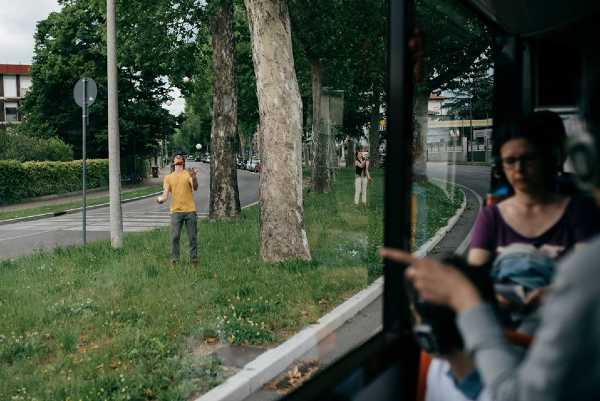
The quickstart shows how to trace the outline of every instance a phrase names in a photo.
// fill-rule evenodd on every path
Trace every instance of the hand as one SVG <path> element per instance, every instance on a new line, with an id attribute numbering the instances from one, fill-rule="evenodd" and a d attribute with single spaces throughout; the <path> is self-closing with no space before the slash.
<path id="1" fill-rule="evenodd" d="M 368 176 L 368 181 L 371 182 L 372 181 L 372 177 L 370 176 Z"/>
<path id="2" fill-rule="evenodd" d="M 423 299 L 434 303 L 451 306 L 456 312 L 461 312 L 477 305 L 482 302 L 479 294 L 477 290 L 469 280 L 458 270 L 430 258 L 416 258 L 406 252 L 394 249 L 384 248 L 380 250 L 380 255 L 391 260 L 401 263 L 409 264 L 410 266 L 406 271 L 406 278 L 411 281 Z"/>
<path id="3" fill-rule="evenodd" d="M 158 196 L 156 199 L 157 203 L 160 204 L 164 203 L 164 200 L 162 196 Z"/>
<path id="4" fill-rule="evenodd" d="M 196 178 L 197 174 L 196 170 L 193 168 L 189 168 L 188 171 L 192 178 Z"/>
<path id="5" fill-rule="evenodd" d="M 528 306 L 537 306 L 542 303 L 549 290 L 549 287 L 542 287 L 535 289 L 528 293 L 525 299 L 524 304 Z"/>

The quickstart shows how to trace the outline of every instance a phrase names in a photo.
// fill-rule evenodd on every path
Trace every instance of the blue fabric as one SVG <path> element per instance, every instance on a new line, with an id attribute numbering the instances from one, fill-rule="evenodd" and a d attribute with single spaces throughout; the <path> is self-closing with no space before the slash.
<path id="1" fill-rule="evenodd" d="M 452 379 L 455 384 L 457 389 L 466 397 L 472 400 L 476 400 L 479 396 L 483 389 L 483 386 L 480 374 L 475 368 L 471 373 L 469 373 L 466 377 L 459 381 L 453 376 L 450 370 L 447 372 L 448 376 Z"/>
<path id="2" fill-rule="evenodd" d="M 496 259 L 493 265 L 491 273 L 494 282 L 501 283 L 512 283 L 520 285 L 529 290 L 544 287 L 550 284 L 555 268 L 555 261 L 551 258 L 539 252 L 527 252 L 523 251 L 506 254 L 500 254 Z"/>

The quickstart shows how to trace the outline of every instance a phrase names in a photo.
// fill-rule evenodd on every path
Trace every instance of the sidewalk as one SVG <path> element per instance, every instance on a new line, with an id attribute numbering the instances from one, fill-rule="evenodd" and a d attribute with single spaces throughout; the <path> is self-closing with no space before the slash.
<path id="1" fill-rule="evenodd" d="M 76 192 L 74 193 L 70 193 L 53 195 L 49 195 L 37 198 L 27 199 L 25 202 L 3 206 L 0 206 L 0 212 L 8 212 L 39 207 L 53 205 L 58 205 L 77 201 L 82 198 L 81 192 Z M 132 191 L 142 187 L 157 185 L 162 185 L 164 176 L 168 175 L 170 172 L 170 167 L 168 165 L 159 170 L 159 178 L 154 178 L 150 177 L 144 179 L 143 183 L 132 185 L 124 185 L 122 188 L 122 192 Z M 91 189 L 87 191 L 87 197 L 98 197 L 109 196 L 109 192 L 108 188 L 103 188 L 101 189 Z"/>

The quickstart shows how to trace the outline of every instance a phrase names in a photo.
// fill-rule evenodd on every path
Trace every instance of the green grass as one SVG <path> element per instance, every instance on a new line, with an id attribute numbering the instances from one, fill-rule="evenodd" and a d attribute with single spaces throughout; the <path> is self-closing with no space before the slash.
<path id="1" fill-rule="evenodd" d="M 4 212 L 0 212 L 0 220 L 4 220 L 18 218 L 33 216 L 41 214 L 61 212 L 69 209 L 82 208 L 82 201 L 78 199 L 78 201 L 32 208 L 23 209 Z M 147 195 L 161 191 L 162 187 L 159 185 L 155 185 L 138 188 L 133 190 L 122 191 L 121 200 L 126 200 L 141 196 Z M 92 206 L 109 202 L 109 196 L 104 196 L 96 197 L 92 196 L 87 198 L 86 206 Z"/>
<path id="2" fill-rule="evenodd" d="M 0 400 L 184 400 L 192 394 L 202 393 L 224 380 L 224 373 L 219 361 L 211 357 L 195 357 L 192 351 L 209 337 L 217 337 L 223 342 L 269 346 L 284 340 L 306 325 L 311 323 L 368 284 L 367 267 L 372 249 L 380 244 L 381 206 L 373 204 L 366 210 L 353 206 L 353 171 L 344 169 L 337 174 L 334 193 L 318 194 L 307 191 L 305 195 L 305 219 L 313 260 L 309 262 L 293 261 L 269 265 L 259 260 L 258 207 L 244 210 L 239 221 L 199 223 L 200 269 L 194 270 L 188 266 L 175 270 L 169 268 L 169 235 L 166 229 L 126 235 L 122 250 L 111 250 L 109 242 L 94 242 L 86 248 L 71 247 L 0 263 Z M 382 199 L 381 173 L 377 171 L 372 185 L 370 203 Z M 380 237 L 369 239 L 375 231 Z M 444 192 L 431 185 L 432 191 Z"/>

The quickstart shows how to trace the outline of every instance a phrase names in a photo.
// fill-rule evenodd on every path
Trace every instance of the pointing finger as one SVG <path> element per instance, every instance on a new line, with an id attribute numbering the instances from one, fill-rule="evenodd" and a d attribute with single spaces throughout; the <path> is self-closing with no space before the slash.
<path id="1" fill-rule="evenodd" d="M 413 256 L 409 253 L 405 251 L 400 250 L 391 248 L 381 248 L 379 254 L 383 257 L 396 262 L 407 264 L 413 264 L 419 260 Z"/>

